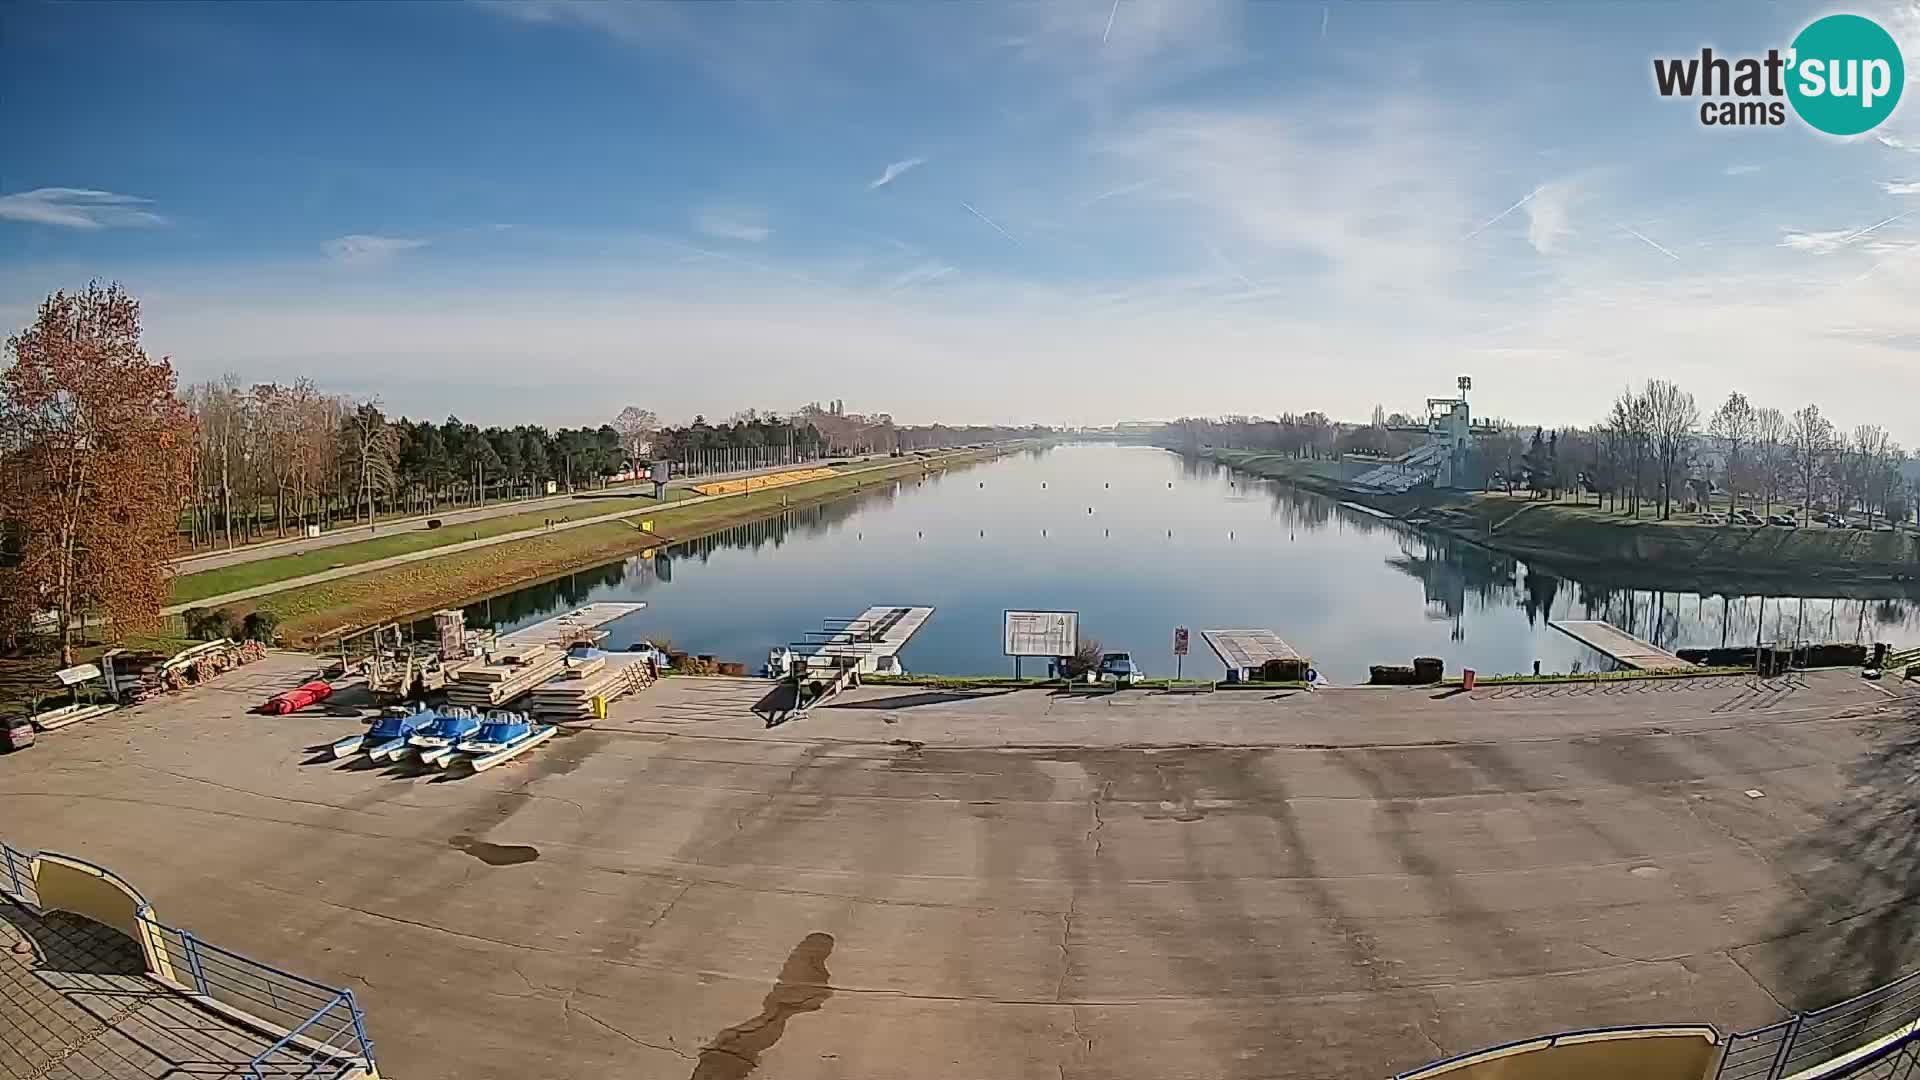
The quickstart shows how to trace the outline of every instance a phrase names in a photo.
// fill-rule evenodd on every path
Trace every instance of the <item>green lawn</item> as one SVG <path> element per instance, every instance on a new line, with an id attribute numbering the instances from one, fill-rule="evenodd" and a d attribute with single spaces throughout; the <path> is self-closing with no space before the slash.
<path id="1" fill-rule="evenodd" d="M 35 650 L 26 654 L 0 657 L 0 718 L 26 713 L 39 695 L 49 697 L 48 706 L 64 703 L 63 696 L 51 686 L 51 674 L 61 666 L 50 635 L 36 642 Z M 138 652 L 148 651 L 169 654 L 199 643 L 185 638 L 178 619 L 169 619 L 165 628 L 148 635 L 137 635 L 117 644 Z M 105 643 L 85 642 L 75 646 L 75 664 L 95 662 L 111 646 Z"/>
<path id="2" fill-rule="evenodd" d="M 429 530 L 420 528 L 297 554 L 274 557 L 181 576 L 174 580 L 174 603 L 184 603 L 331 569 L 538 527 L 548 520 L 575 519 L 666 505 L 647 497 L 612 496 L 577 499 L 571 504 Z"/>

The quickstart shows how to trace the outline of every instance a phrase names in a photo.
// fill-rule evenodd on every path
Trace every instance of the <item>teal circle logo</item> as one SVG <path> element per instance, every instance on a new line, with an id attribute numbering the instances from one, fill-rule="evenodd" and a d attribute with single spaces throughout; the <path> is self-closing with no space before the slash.
<path id="1" fill-rule="evenodd" d="M 1870 19 L 1854 14 L 1837 14 L 1820 18 L 1803 29 L 1793 41 L 1787 90 L 1794 109 L 1805 122 L 1819 131 L 1838 136 L 1858 135 L 1876 127 L 1890 115 L 1898 103 L 1906 79 L 1900 46 L 1886 30 Z"/>

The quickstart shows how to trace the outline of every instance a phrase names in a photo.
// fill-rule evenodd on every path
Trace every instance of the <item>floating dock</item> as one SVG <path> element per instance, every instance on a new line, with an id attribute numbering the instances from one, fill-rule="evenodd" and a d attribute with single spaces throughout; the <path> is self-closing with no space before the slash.
<path id="1" fill-rule="evenodd" d="M 1589 620 L 1549 621 L 1555 628 L 1595 650 L 1630 668 L 1653 672 L 1690 670 L 1697 666 L 1672 653 L 1603 621 Z"/>
<path id="2" fill-rule="evenodd" d="M 1290 679 L 1304 678 L 1308 661 L 1271 629 L 1211 629 L 1202 631 L 1202 637 L 1229 671 L 1229 681 L 1255 680 L 1268 663 L 1278 661 L 1293 668 L 1293 672 L 1282 677 Z"/>
<path id="3" fill-rule="evenodd" d="M 508 651 L 542 645 L 549 645 L 564 649 L 585 638 L 604 637 L 596 633 L 604 626 L 644 608 L 645 602 L 604 602 L 594 603 L 499 637 L 494 644 L 495 651 Z"/>
<path id="4" fill-rule="evenodd" d="M 811 663 L 818 658 L 835 666 L 850 667 L 863 674 L 888 673 L 901 671 L 897 656 L 934 613 L 934 607 L 880 605 L 869 608 L 856 618 L 824 620 L 822 630 L 808 635 L 808 640 L 792 645 L 794 652 Z"/>

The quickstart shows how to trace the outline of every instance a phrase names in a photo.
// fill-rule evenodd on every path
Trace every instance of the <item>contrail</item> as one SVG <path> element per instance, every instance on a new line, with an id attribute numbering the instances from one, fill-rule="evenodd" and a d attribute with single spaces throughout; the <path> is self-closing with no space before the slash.
<path id="1" fill-rule="evenodd" d="M 1639 240 L 1675 261 L 1682 261 L 1678 255 L 1629 226 L 1620 222 L 1620 227 Z"/>
<path id="2" fill-rule="evenodd" d="M 1463 241 L 1471 239 L 1520 208 L 1534 198 L 1541 189 L 1537 187 L 1521 198 L 1521 199 L 1479 226 L 1463 237 Z"/>
<path id="3" fill-rule="evenodd" d="M 1911 216 L 1916 211 L 1908 210 L 1850 234 L 1838 241 L 1839 244 L 1846 244 L 1857 238 L 1871 233 L 1884 226 Z"/>
<path id="4" fill-rule="evenodd" d="M 1115 0 L 1110 11 L 1109 19 L 1103 32 L 1102 43 L 1106 44 L 1110 35 L 1119 5 L 1120 0 Z"/>
<path id="5" fill-rule="evenodd" d="M 1008 240 L 1017 246 L 1019 242 L 1015 237 L 974 207 L 968 202 L 962 201 L 961 205 L 973 215 L 999 233 Z"/>
<path id="6" fill-rule="evenodd" d="M 1323 16 L 1322 25 L 1320 29 L 1320 37 L 1323 41 L 1326 39 L 1330 17 L 1330 4 L 1323 6 Z"/>

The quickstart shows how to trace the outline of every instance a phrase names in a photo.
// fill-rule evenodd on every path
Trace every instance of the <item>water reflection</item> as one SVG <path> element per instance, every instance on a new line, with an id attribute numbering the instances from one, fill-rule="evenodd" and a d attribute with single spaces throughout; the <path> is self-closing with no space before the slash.
<path id="1" fill-rule="evenodd" d="M 615 627 L 613 646 L 662 635 L 691 650 L 755 662 L 768 648 L 877 603 L 931 604 L 938 613 L 903 656 L 911 668 L 928 672 L 993 673 L 1012 670 L 999 645 L 1002 610 L 1030 607 L 1081 611 L 1083 633 L 1134 653 L 1151 674 L 1173 672 L 1172 628 L 1273 627 L 1340 683 L 1363 680 L 1367 665 L 1430 655 L 1486 672 L 1606 667 L 1608 661 L 1550 625 L 1562 619 L 1598 619 L 1671 649 L 1797 639 L 1910 641 L 1920 636 L 1916 606 L 1904 599 L 1768 598 L 1654 591 L 1573 579 L 1444 534 L 1430 533 L 1311 492 L 1156 450 L 1108 445 L 1034 450 L 981 466 L 887 484 L 472 604 L 469 623 L 512 628 L 593 600 L 646 599 L 648 611 Z M 1218 670 L 1196 634 L 1189 675 Z"/>

